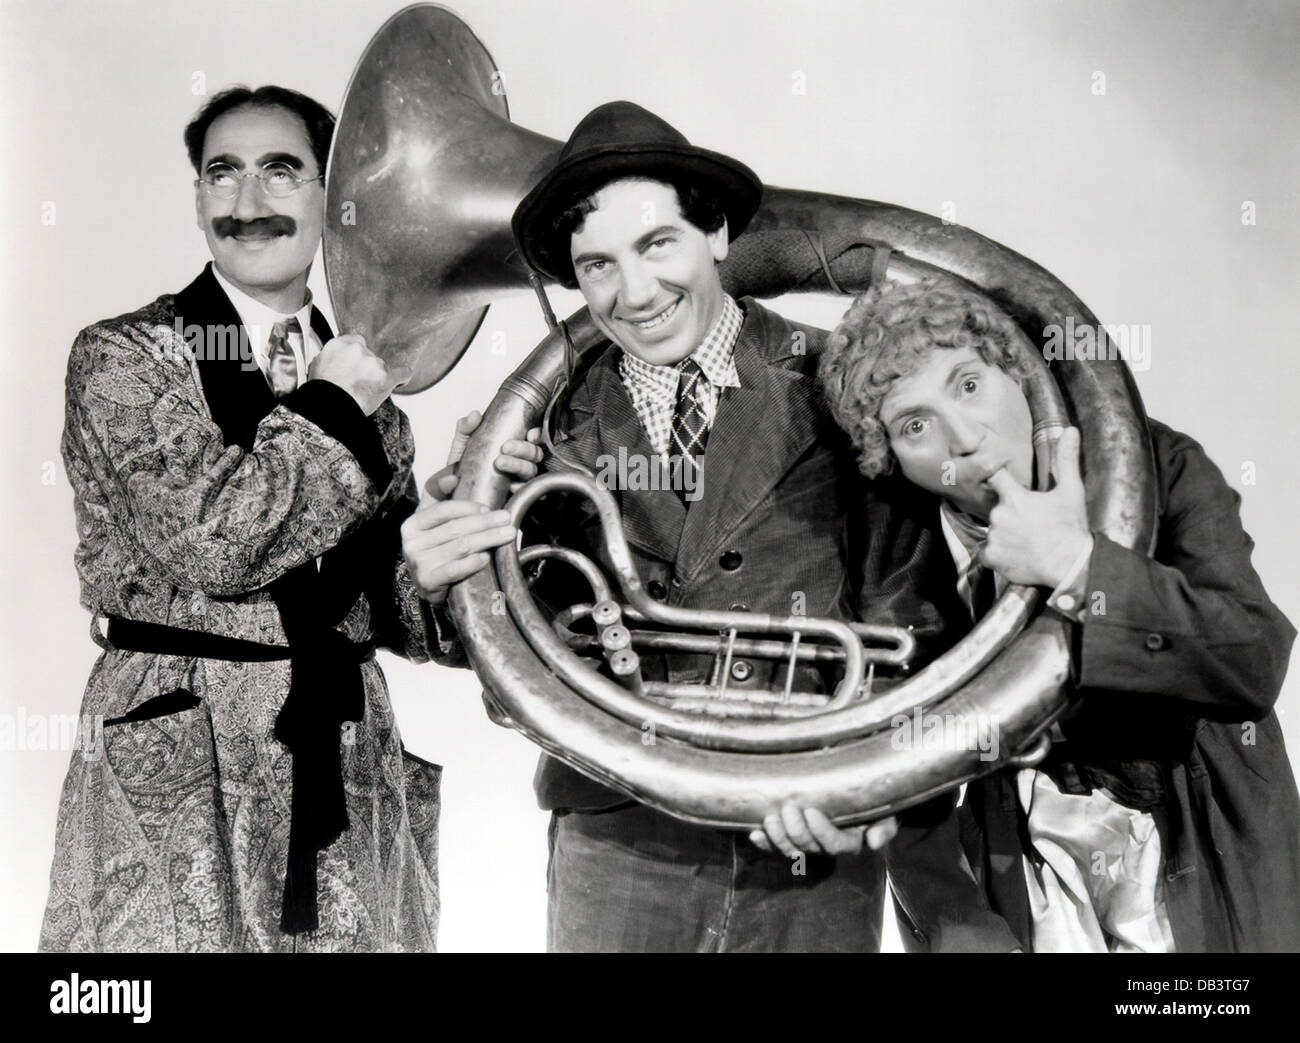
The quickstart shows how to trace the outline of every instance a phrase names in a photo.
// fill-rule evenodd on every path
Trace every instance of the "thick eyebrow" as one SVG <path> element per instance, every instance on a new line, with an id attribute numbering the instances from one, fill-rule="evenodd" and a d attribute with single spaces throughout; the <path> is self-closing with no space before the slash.
<path id="1" fill-rule="evenodd" d="M 304 161 L 294 154 L 285 152 L 272 152 L 259 157 L 255 164 L 260 168 L 273 163 L 280 163 L 288 166 L 297 171 L 302 171 L 304 167 Z M 238 170 L 243 170 L 243 161 L 239 157 L 229 154 L 220 154 L 209 159 L 204 169 L 209 169 L 215 165 L 226 165 Z"/>
<path id="2" fill-rule="evenodd" d="M 575 268 L 587 263 L 599 260 L 610 260 L 611 258 L 606 254 L 590 251 L 573 258 L 572 263 Z"/>
<path id="3" fill-rule="evenodd" d="M 638 251 L 641 251 L 666 234 L 674 234 L 680 231 L 678 227 L 670 224 L 658 226 L 652 229 L 639 238 L 636 242 L 635 246 Z"/>
<path id="4" fill-rule="evenodd" d="M 633 247 L 639 252 L 643 251 L 656 240 L 670 233 L 675 234 L 681 230 L 675 225 L 661 225 L 650 230 L 637 239 Z M 574 257 L 572 263 L 575 268 L 586 263 L 601 260 L 613 260 L 608 254 L 592 251 Z"/>
<path id="5" fill-rule="evenodd" d="M 283 152 L 273 152 L 261 156 L 257 162 L 261 168 L 273 163 L 280 163 L 288 166 L 297 171 L 303 170 L 305 164 L 303 160 L 295 154 Z"/>

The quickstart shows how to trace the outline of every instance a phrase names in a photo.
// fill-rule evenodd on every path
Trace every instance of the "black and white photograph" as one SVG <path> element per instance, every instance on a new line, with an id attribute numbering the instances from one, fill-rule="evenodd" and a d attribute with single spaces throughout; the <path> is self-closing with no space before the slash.
<path id="1" fill-rule="evenodd" d="M 1300 612 L 1300 151 L 1300 8 L 1291 0 L 752 0 L 449 0 L 226 0 L 0 0 L 0 296 L 5 309 L 0 635 L 0 947 L 48 969 L 35 1010 L 147 1017 L 145 991 L 115 993 L 65 956 L 183 953 L 879 953 L 900 983 L 914 953 L 1030 956 L 1045 954 L 1211 954 L 1199 972 L 1163 958 L 1081 968 L 1113 977 L 1093 1005 L 1112 1022 L 1152 1013 L 1215 1019 L 1264 1012 L 1237 960 L 1300 950 L 1300 677 L 1292 656 Z"/>

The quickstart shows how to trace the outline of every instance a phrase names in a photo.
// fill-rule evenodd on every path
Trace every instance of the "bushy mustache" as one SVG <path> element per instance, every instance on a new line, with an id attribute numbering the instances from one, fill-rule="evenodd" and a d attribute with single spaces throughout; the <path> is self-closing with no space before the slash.
<path id="1" fill-rule="evenodd" d="M 265 236 L 280 235 L 291 236 L 296 233 L 296 221 L 289 215 L 275 214 L 267 217 L 244 221 L 228 216 L 219 216 L 212 219 L 212 227 L 215 234 L 219 237 L 250 236 Z"/>

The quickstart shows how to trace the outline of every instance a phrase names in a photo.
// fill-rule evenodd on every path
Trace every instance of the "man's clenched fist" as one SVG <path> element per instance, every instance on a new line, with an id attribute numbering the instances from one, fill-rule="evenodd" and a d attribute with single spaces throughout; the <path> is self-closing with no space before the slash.
<path id="1" fill-rule="evenodd" d="M 389 368 L 381 358 L 369 350 L 362 336 L 354 334 L 343 334 L 329 341 L 309 367 L 308 378 L 326 380 L 341 387 L 350 394 L 367 416 L 372 415 L 395 388 L 410 377 L 410 368 Z"/>

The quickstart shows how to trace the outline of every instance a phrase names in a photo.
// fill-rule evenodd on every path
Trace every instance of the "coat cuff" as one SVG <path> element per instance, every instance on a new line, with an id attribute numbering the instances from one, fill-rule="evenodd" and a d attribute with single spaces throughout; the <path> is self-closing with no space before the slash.
<path id="1" fill-rule="evenodd" d="M 1089 573 L 1088 569 L 1095 547 L 1095 537 L 1090 537 L 1087 547 L 1082 551 L 1057 587 L 1053 590 L 1047 599 L 1046 606 L 1060 614 L 1072 622 L 1082 623 L 1086 615 Z"/>
<path id="2" fill-rule="evenodd" d="M 326 379 L 309 380 L 278 402 L 304 417 L 347 448 L 352 454 L 381 497 L 386 492 L 394 474 L 386 454 L 379 430 L 346 390 Z"/>
<path id="3" fill-rule="evenodd" d="M 1089 609 L 1083 614 L 1077 648 L 1078 655 L 1077 684 L 1084 688 L 1120 691 L 1133 691 L 1135 677 L 1167 678 L 1169 684 L 1180 671 L 1179 646 L 1186 639 L 1171 639 L 1159 622 L 1169 623 L 1167 608 L 1161 601 L 1158 590 L 1146 580 L 1149 559 L 1099 533 L 1094 533 L 1094 547 L 1088 570 Z"/>

